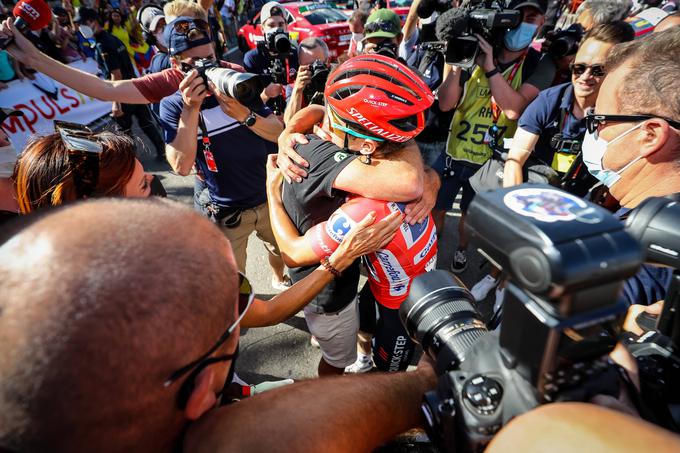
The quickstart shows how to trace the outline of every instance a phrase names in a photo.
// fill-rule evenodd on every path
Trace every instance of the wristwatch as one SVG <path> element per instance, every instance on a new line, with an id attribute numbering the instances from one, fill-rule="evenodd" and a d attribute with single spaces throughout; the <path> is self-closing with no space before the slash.
<path id="1" fill-rule="evenodd" d="M 491 70 L 487 72 L 485 72 L 485 77 L 488 79 L 497 74 L 501 72 L 498 67 L 496 67 Z"/>
<path id="2" fill-rule="evenodd" d="M 246 118 L 242 123 L 244 125 L 248 127 L 252 127 L 256 123 L 257 119 L 256 113 L 251 110 Z"/>

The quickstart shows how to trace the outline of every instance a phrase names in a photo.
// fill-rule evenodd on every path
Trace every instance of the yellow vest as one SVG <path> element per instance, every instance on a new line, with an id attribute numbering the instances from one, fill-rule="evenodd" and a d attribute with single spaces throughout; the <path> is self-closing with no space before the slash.
<path id="1" fill-rule="evenodd" d="M 453 159 L 480 165 L 485 163 L 492 155 L 491 149 L 485 141 L 488 129 L 493 125 L 493 119 L 491 103 L 491 92 L 488 80 L 481 66 L 477 66 L 464 86 L 464 92 L 453 117 L 447 143 L 447 154 Z M 518 123 L 508 119 L 502 111 L 496 123 L 500 131 L 500 137 L 513 137 Z M 514 77 L 510 84 L 517 91 L 521 85 L 521 74 L 524 63 L 524 59 L 517 69 Z M 515 64 L 503 71 L 502 76 L 507 80 L 513 71 Z"/>

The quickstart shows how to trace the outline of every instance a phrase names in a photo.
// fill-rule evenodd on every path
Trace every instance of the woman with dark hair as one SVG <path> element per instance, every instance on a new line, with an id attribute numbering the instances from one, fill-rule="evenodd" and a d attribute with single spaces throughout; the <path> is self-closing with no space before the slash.
<path id="1" fill-rule="evenodd" d="M 136 159 L 134 141 L 126 135 L 109 132 L 92 133 L 79 126 L 67 124 L 57 127 L 58 132 L 45 136 L 34 137 L 27 145 L 17 160 L 12 177 L 20 214 L 27 214 L 44 207 L 61 205 L 74 200 L 97 197 L 148 197 L 151 193 L 151 185 L 152 175 L 145 173 L 141 163 Z"/>

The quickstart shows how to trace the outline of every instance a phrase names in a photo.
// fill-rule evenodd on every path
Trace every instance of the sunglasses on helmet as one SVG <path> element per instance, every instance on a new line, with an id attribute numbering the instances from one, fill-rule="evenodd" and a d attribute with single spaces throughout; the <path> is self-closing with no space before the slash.
<path id="1" fill-rule="evenodd" d="M 374 33 L 381 31 L 389 33 L 397 34 L 401 33 L 401 31 L 394 22 L 389 21 L 385 21 L 379 20 L 380 21 L 371 22 L 365 26 L 365 33 L 366 35 Z"/>
<path id="2" fill-rule="evenodd" d="M 54 121 L 55 131 L 59 133 L 63 143 L 68 151 L 69 164 L 69 168 L 73 177 L 76 193 L 78 198 L 84 198 L 90 196 L 98 184 L 100 161 L 100 157 L 103 150 L 103 146 L 97 139 L 94 132 L 86 126 L 78 124 L 61 121 Z"/>

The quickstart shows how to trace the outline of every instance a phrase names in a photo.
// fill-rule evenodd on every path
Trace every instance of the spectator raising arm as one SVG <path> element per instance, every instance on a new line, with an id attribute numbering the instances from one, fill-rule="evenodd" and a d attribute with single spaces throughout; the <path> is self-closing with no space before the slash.
<path id="1" fill-rule="evenodd" d="M 83 94 L 105 101 L 133 104 L 149 104 L 148 100 L 135 86 L 132 80 L 109 81 L 101 79 L 95 75 L 70 67 L 51 58 L 41 52 L 25 37 L 17 31 L 13 23 L 13 18 L 8 18 L 0 26 L 0 36 L 6 37 L 13 36 L 15 41 L 6 49 L 19 61 L 29 62 L 32 68 Z"/>

